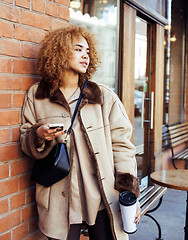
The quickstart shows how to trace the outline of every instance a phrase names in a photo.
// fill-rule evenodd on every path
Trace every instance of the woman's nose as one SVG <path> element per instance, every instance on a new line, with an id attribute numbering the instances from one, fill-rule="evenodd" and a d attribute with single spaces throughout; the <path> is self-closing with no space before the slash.
<path id="1" fill-rule="evenodd" d="M 85 59 L 87 59 L 89 57 L 87 52 L 84 52 L 82 57 Z"/>

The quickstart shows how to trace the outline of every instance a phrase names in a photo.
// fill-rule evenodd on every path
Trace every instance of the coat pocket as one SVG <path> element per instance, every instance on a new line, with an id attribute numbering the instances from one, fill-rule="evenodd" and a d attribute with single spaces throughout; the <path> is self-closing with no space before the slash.
<path id="1" fill-rule="evenodd" d="M 36 199 L 37 205 L 38 205 L 46 209 L 47 210 L 49 210 L 49 206 L 50 190 L 52 188 L 48 187 L 48 188 L 43 186 L 39 184 L 36 184 Z"/>

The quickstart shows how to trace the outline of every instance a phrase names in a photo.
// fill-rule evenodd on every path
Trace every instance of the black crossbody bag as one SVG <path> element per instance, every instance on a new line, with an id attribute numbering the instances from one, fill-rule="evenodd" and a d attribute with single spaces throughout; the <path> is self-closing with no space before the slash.
<path id="1" fill-rule="evenodd" d="M 46 187 L 49 187 L 59 181 L 66 177 L 69 174 L 70 170 L 70 163 L 66 145 L 67 141 L 66 140 L 68 136 L 69 135 L 70 135 L 74 120 L 76 116 L 78 109 L 80 103 L 82 98 L 82 93 L 87 84 L 88 80 L 87 80 L 84 85 L 82 89 L 78 100 L 72 117 L 71 124 L 67 132 L 67 135 L 63 143 L 57 143 L 46 157 L 39 160 L 36 160 L 33 167 L 31 175 L 31 180 Z"/>

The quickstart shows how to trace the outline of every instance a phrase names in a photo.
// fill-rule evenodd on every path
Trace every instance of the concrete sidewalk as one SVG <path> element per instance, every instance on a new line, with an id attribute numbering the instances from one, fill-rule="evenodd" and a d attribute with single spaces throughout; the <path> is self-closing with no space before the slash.
<path id="1" fill-rule="evenodd" d="M 163 240 L 184 240 L 184 228 L 185 224 L 186 206 L 186 201 L 187 195 L 186 191 L 183 191 L 168 189 L 164 196 L 163 195 L 163 200 L 161 206 L 154 212 L 150 214 L 157 219 L 161 226 L 162 232 L 162 236 Z M 156 225 L 153 220 L 146 216 L 143 216 L 139 223 L 137 232 L 131 235 L 129 235 L 130 240 L 155 240 L 158 236 L 158 230 Z"/>

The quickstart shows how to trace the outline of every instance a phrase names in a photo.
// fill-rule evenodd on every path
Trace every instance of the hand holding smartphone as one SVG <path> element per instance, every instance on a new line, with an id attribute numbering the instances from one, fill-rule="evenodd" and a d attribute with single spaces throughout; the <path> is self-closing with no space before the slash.
<path id="1" fill-rule="evenodd" d="M 62 131 L 64 127 L 64 124 L 60 123 L 56 124 L 51 124 L 49 125 L 49 129 L 56 129 L 56 131 Z"/>

